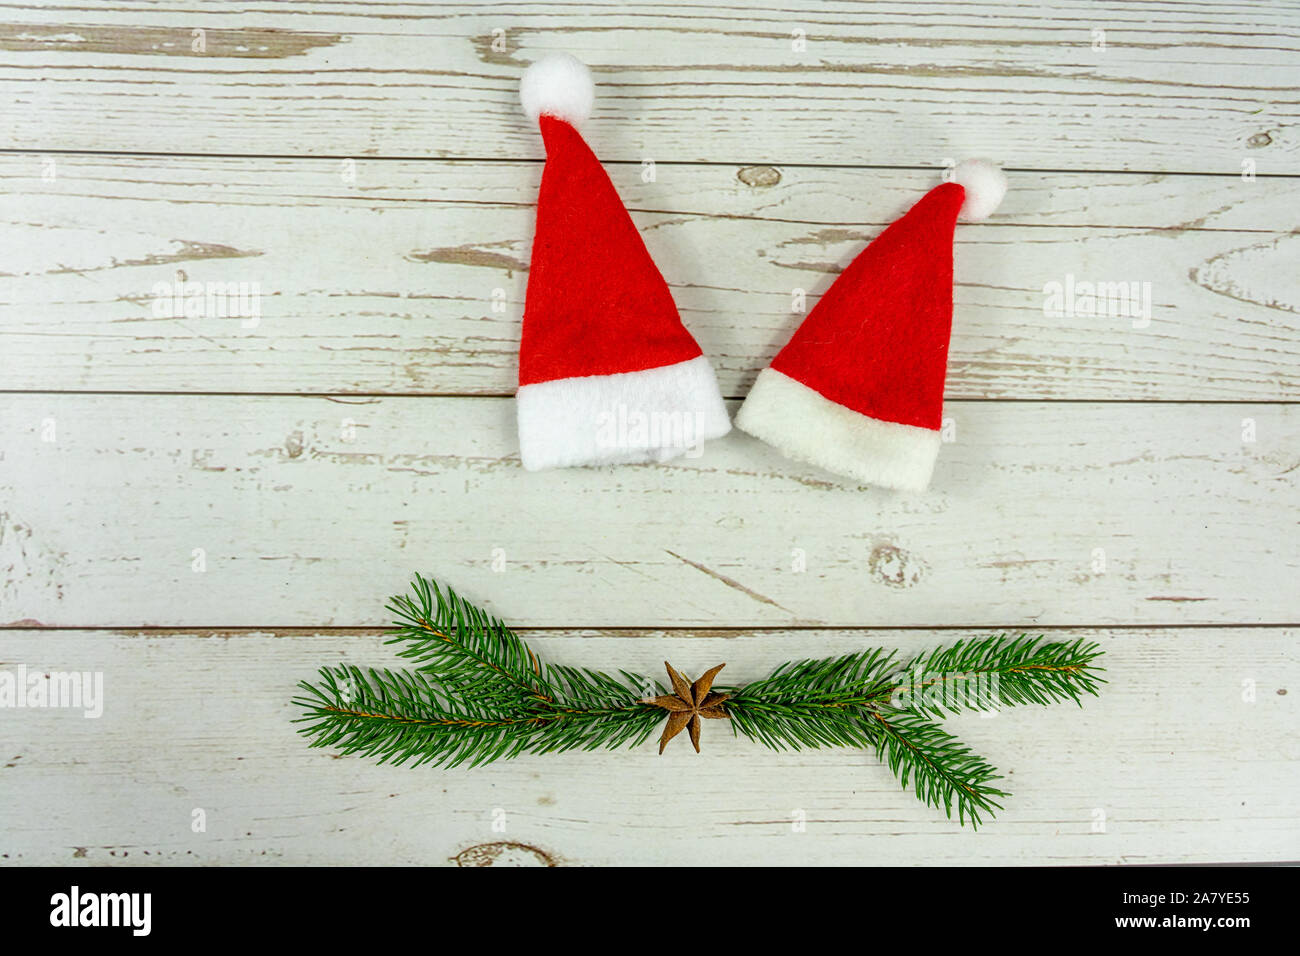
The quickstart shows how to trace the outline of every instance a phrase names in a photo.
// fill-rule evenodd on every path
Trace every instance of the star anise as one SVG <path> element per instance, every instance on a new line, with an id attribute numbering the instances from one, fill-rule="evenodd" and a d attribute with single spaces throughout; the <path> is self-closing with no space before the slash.
<path id="1" fill-rule="evenodd" d="M 686 727 L 696 752 L 700 752 L 700 738 L 701 718 L 718 719 L 727 719 L 728 715 L 723 705 L 730 695 L 710 691 L 714 679 L 725 664 L 716 665 L 691 684 L 666 661 L 665 666 L 675 693 L 644 700 L 645 703 L 665 709 L 668 713 L 668 719 L 659 743 L 659 751 L 661 755 L 667 743 Z"/>

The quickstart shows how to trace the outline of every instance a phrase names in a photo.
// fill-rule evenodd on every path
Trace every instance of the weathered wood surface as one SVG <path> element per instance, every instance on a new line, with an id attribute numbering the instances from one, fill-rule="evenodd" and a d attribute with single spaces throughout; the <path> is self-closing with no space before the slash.
<path id="1" fill-rule="evenodd" d="M 523 473 L 518 462 L 512 398 L 398 398 L 337 400 L 289 397 L 13 395 L 0 407 L 4 468 L 0 475 L 0 568 L 6 572 L 0 621 L 51 625 L 352 626 L 376 623 L 383 596 L 416 569 L 439 576 L 521 626 L 949 625 L 1290 623 L 1300 619 L 1300 555 L 1294 546 L 1300 483 L 1300 416 L 1291 404 L 949 403 L 953 443 L 944 445 L 931 491 L 907 495 L 860 487 L 791 461 L 739 431 L 706 446 L 701 456 L 653 466 Z"/>
<path id="2" fill-rule="evenodd" d="M 60 2 L 0 5 L 0 85 L 5 97 L 3 136 L 10 147 L 233 154 L 511 158 L 538 155 L 540 146 L 517 106 L 518 75 L 529 62 L 552 50 L 569 50 L 591 62 L 599 84 L 592 143 L 605 159 L 934 166 L 948 156 L 987 155 L 1005 165 L 1054 169 L 1112 169 L 1236 173 L 1248 158 L 1272 173 L 1298 173 L 1296 66 L 1300 31 L 1294 5 L 1230 3 L 971 3 L 947 5 L 755 2 L 738 5 L 607 2 L 511 6 L 444 3 L 345 4 L 306 2 L 249 8 L 116 2 L 102 7 Z"/>
<path id="3" fill-rule="evenodd" d="M 116 0 L 111 4 L 0 4 L 0 249 L 0 666 L 103 671 L 108 701 L 98 721 L 68 711 L 4 710 L 0 747 L 0 863 L 1149 863 L 1300 859 L 1295 700 L 1300 442 L 1300 281 L 1296 275 L 1298 6 L 1242 3 L 853 4 L 601 2 L 558 5 L 308 2 L 237 7 Z M 946 443 L 930 493 L 911 497 L 849 486 L 736 433 L 692 459 L 648 467 L 523 474 L 517 460 L 511 393 L 541 151 L 516 102 L 520 70 L 549 50 L 571 50 L 593 64 L 599 96 L 587 131 L 730 397 L 739 397 L 796 324 L 794 289 L 814 300 L 862 245 L 934 183 L 945 161 L 983 154 L 1011 169 L 1012 192 L 993 221 L 959 229 Z M 394 663 L 373 627 L 414 570 L 436 574 L 519 626 L 551 660 L 656 673 L 665 657 L 695 672 L 724 659 L 732 682 L 759 676 L 779 661 L 879 644 L 917 649 L 994 630 L 1047 628 L 1104 642 L 1110 682 L 1099 701 L 956 721 L 960 733 L 1005 772 L 1013 797 L 999 820 L 974 836 L 914 800 L 866 753 L 773 754 L 721 732 L 705 738 L 707 752 L 554 755 L 455 773 L 387 768 L 306 748 L 291 727 L 293 685 L 325 662 Z M 156 283 L 259 283 L 260 319 L 155 316 Z M 1045 284 L 1150 282 L 1152 317 L 1045 313 Z"/>
<path id="4" fill-rule="evenodd" d="M 0 275 L 0 388 L 51 390 L 473 394 L 510 394 L 513 386 L 540 165 L 115 157 L 45 157 L 24 154 L 0 157 L 0 211 L 7 223 L 4 275 Z M 1003 212 L 990 223 L 960 226 L 956 251 L 955 323 L 947 394 L 953 398 L 1231 400 L 1285 400 L 1300 395 L 1300 273 L 1293 267 L 1300 249 L 1293 231 L 1300 190 L 1294 179 L 1017 172 Z M 730 396 L 741 396 L 802 317 L 791 311 L 799 288 L 809 309 L 845 262 L 939 178 L 932 172 L 659 164 L 653 182 L 643 182 L 639 165 L 610 170 L 681 308 Z M 156 314 L 156 285 L 256 283 L 259 317 Z M 1137 299 L 1099 300 L 1093 315 L 1081 298 L 1067 315 L 1050 314 L 1045 286 L 1070 282 L 1137 284 Z M 1141 307 L 1146 290 L 1150 314 L 1123 314 L 1122 305 Z"/>
<path id="5" fill-rule="evenodd" d="M 996 821 L 974 835 L 919 803 L 869 754 L 841 750 L 776 755 L 710 724 L 701 756 L 677 746 L 658 758 L 651 743 L 635 751 L 531 757 L 470 771 L 383 767 L 305 747 L 293 729 L 295 683 L 329 662 L 392 665 L 394 658 L 375 633 L 23 631 L 6 633 L 0 663 L 103 672 L 105 709 L 98 720 L 67 710 L 10 711 L 0 762 L 0 791 L 10 824 L 0 832 L 0 861 L 25 864 L 326 863 L 610 863 L 769 864 L 807 863 L 1135 863 L 1300 858 L 1300 752 L 1294 732 L 1300 663 L 1294 628 L 1053 631 L 1054 638 L 1086 637 L 1104 643 L 1109 685 L 1083 706 L 1011 709 L 991 717 L 963 717 L 948 724 L 1001 770 L 1011 797 Z M 731 633 L 570 631 L 526 634 L 539 653 L 557 662 L 658 672 L 665 655 L 692 672 L 726 659 L 724 676 L 743 683 L 791 656 L 831 654 L 876 644 L 918 650 L 979 632 L 861 631 Z M 194 810 L 204 810 L 206 831 L 191 830 Z"/>

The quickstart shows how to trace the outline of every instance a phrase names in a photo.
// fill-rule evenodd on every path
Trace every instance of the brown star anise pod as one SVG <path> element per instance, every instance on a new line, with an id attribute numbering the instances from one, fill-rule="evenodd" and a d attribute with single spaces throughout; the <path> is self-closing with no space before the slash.
<path id="1" fill-rule="evenodd" d="M 645 703 L 665 709 L 668 713 L 668 719 L 659 743 L 659 754 L 663 753 L 666 744 L 685 728 L 689 728 L 689 735 L 696 752 L 700 752 L 700 738 L 701 718 L 727 719 L 728 715 L 723 705 L 730 695 L 710 692 L 713 681 L 725 664 L 716 665 L 691 684 L 666 661 L 665 666 L 673 687 L 675 694 L 646 699 Z"/>

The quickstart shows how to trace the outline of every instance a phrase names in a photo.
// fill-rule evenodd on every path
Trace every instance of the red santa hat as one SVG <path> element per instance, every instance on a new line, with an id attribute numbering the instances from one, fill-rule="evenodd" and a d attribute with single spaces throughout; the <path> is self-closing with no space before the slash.
<path id="1" fill-rule="evenodd" d="M 567 466 L 662 461 L 699 447 L 703 441 L 726 435 L 731 426 L 712 367 L 681 321 L 666 284 L 604 170 L 575 127 L 589 117 L 595 95 L 588 67 L 569 55 L 551 55 L 529 67 L 521 80 L 521 99 L 525 114 L 539 123 L 546 150 L 521 337 L 517 408 L 521 461 L 527 470 Z"/>
<path id="2" fill-rule="evenodd" d="M 997 208 L 1007 190 L 1003 172 L 988 163 L 974 160 L 957 165 L 953 180 L 935 188 L 881 234 L 838 277 L 768 368 L 761 372 L 737 415 L 736 425 L 793 458 L 863 482 L 904 490 L 922 490 L 928 485 L 939 450 L 943 392 L 953 307 L 953 236 L 957 218 L 983 220 Z"/>

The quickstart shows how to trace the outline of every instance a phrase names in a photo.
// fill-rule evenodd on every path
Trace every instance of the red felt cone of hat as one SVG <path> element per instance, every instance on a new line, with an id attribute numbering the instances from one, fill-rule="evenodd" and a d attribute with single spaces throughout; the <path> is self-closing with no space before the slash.
<path id="1" fill-rule="evenodd" d="M 953 181 L 936 187 L 871 243 L 833 283 L 785 347 L 760 374 L 737 415 L 736 426 L 776 447 L 788 456 L 867 483 L 905 490 L 923 490 L 930 482 L 940 443 L 943 393 L 953 308 L 953 235 L 958 216 L 974 221 L 991 215 L 1005 193 L 1006 181 L 999 169 L 981 161 L 968 161 L 957 166 Z"/>
<path id="2" fill-rule="evenodd" d="M 587 67 L 569 55 L 551 55 L 528 68 L 520 85 L 524 111 L 538 122 L 546 150 L 521 336 L 517 407 L 522 464 L 527 469 L 665 460 L 728 432 L 730 424 L 712 368 L 681 320 L 668 289 L 605 171 L 576 128 L 590 114 L 595 90 Z"/>

